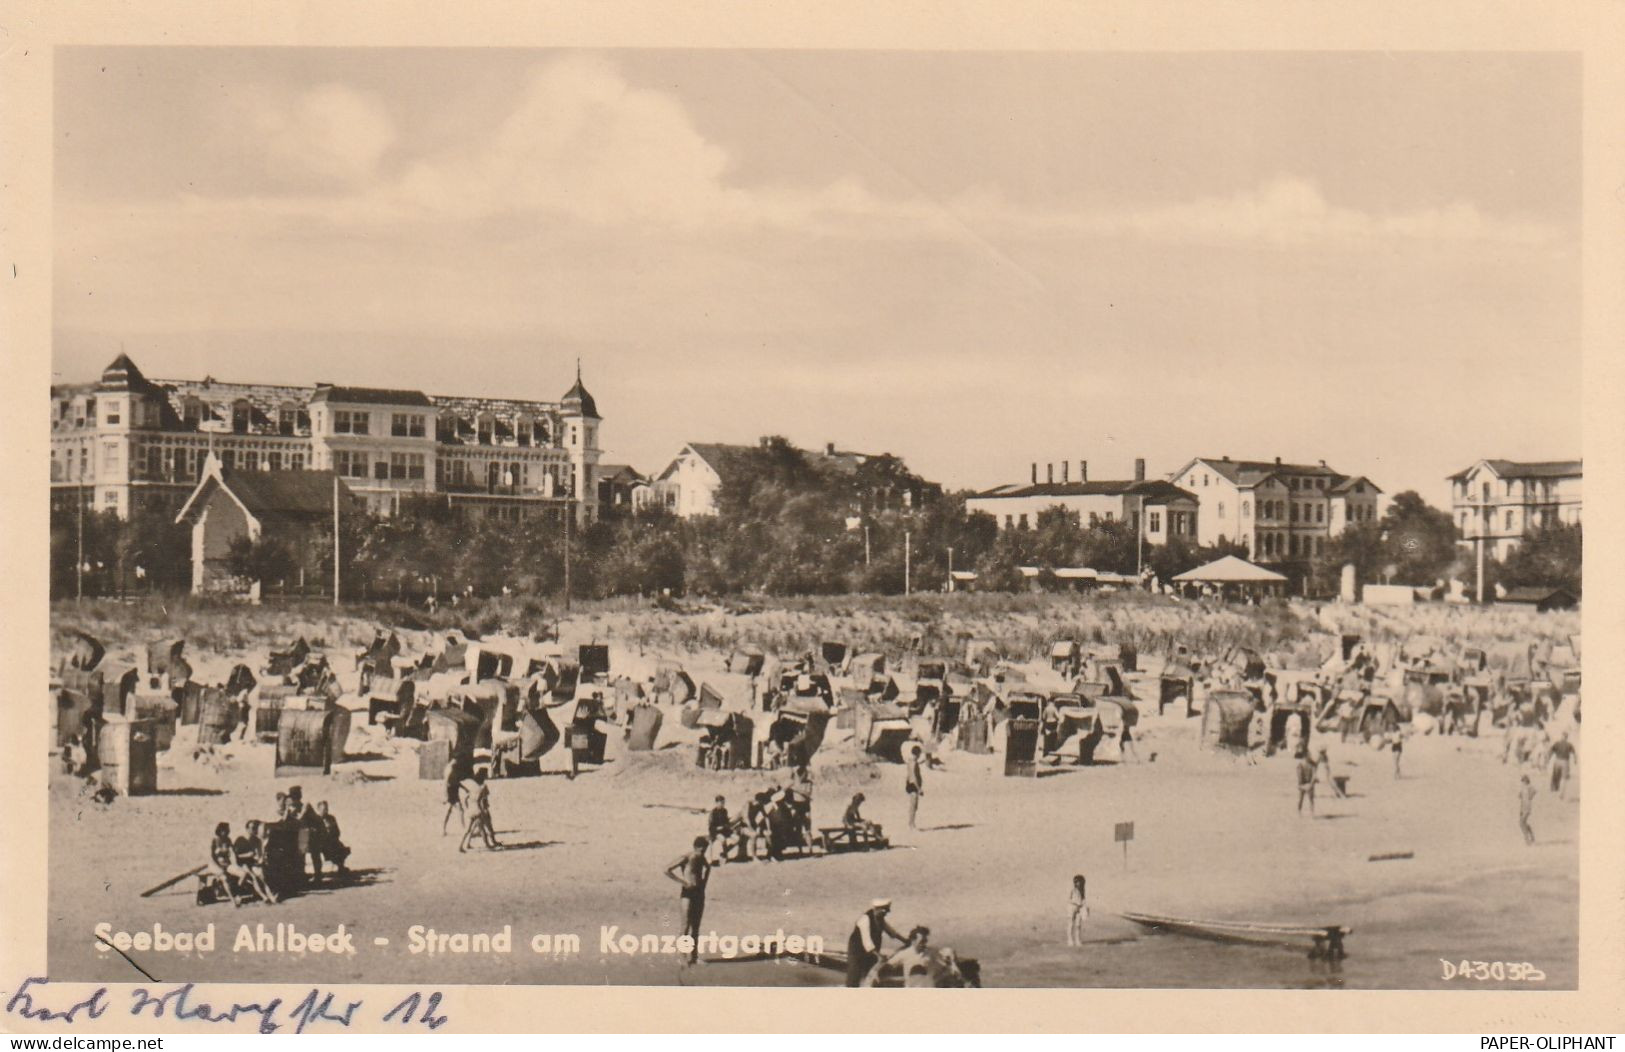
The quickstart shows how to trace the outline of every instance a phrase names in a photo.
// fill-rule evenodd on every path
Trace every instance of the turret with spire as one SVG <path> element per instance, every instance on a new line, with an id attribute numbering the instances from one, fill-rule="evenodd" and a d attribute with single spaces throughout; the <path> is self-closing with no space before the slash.
<path id="1" fill-rule="evenodd" d="M 577 358 L 575 383 L 561 400 L 560 409 L 566 432 L 565 446 L 571 457 L 571 466 L 578 521 L 584 524 L 595 520 L 598 514 L 597 467 L 601 453 L 598 441 L 598 429 L 601 419 L 595 401 L 583 384 L 580 358 Z"/>

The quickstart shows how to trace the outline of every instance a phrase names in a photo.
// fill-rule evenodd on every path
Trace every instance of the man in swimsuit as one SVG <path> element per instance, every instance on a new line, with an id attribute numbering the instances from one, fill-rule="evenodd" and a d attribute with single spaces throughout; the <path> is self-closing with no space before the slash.
<path id="1" fill-rule="evenodd" d="M 920 798 L 923 794 L 923 776 L 921 758 L 923 751 L 919 744 L 914 744 L 911 748 L 906 762 L 905 781 L 905 789 L 909 802 L 908 824 L 911 830 L 917 829 L 917 814 Z"/>
<path id="2" fill-rule="evenodd" d="M 1298 801 L 1297 810 L 1302 813 L 1305 800 L 1309 802 L 1309 812 L 1312 818 L 1314 814 L 1315 788 L 1317 777 L 1317 766 L 1304 749 L 1298 753 L 1297 769 Z"/>
<path id="3" fill-rule="evenodd" d="M 1531 783 L 1528 775 L 1521 775 L 1521 784 L 1519 792 L 1519 825 L 1527 846 L 1535 844 L 1535 837 L 1530 823 L 1533 801 L 1536 794 L 1536 789 Z"/>
<path id="4" fill-rule="evenodd" d="M 696 964 L 701 924 L 705 906 L 705 895 L 711 867 L 705 856 L 708 840 L 704 837 L 696 837 L 690 851 L 666 868 L 665 875 L 681 885 L 682 924 L 681 935 L 689 936 L 692 940 L 688 958 L 688 964 Z"/>

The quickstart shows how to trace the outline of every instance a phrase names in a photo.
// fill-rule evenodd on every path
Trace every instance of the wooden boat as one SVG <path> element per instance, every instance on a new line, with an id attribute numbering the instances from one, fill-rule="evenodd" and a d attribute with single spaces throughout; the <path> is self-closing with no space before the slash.
<path id="1" fill-rule="evenodd" d="M 1150 929 L 1215 941 L 1305 949 L 1314 957 L 1342 958 L 1345 954 L 1343 942 L 1353 929 L 1342 925 L 1272 924 L 1255 922 L 1195 920 L 1124 911 L 1120 916 Z"/>

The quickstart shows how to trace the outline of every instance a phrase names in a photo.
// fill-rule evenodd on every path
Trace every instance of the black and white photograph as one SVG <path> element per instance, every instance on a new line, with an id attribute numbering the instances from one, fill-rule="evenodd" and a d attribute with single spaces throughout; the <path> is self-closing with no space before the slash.
<path id="1" fill-rule="evenodd" d="M 1580 53 L 1548 50 L 985 50 L 757 47 L 77 45 L 55 47 L 51 74 L 49 432 L 31 447 L 49 458 L 49 614 L 46 738 L 43 917 L 51 981 L 775 988 L 1117 990 L 1579 991 L 1582 803 L 1601 740 L 1582 731 L 1584 65 Z"/>

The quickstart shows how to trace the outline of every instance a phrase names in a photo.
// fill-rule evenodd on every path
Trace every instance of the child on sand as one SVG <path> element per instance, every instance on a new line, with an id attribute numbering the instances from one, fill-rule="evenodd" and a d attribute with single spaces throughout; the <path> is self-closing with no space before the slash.
<path id="1" fill-rule="evenodd" d="M 1068 945 L 1075 947 L 1083 945 L 1082 933 L 1089 916 L 1086 894 L 1086 881 L 1084 875 L 1074 875 L 1070 898 L 1071 910 L 1068 931 Z"/>

